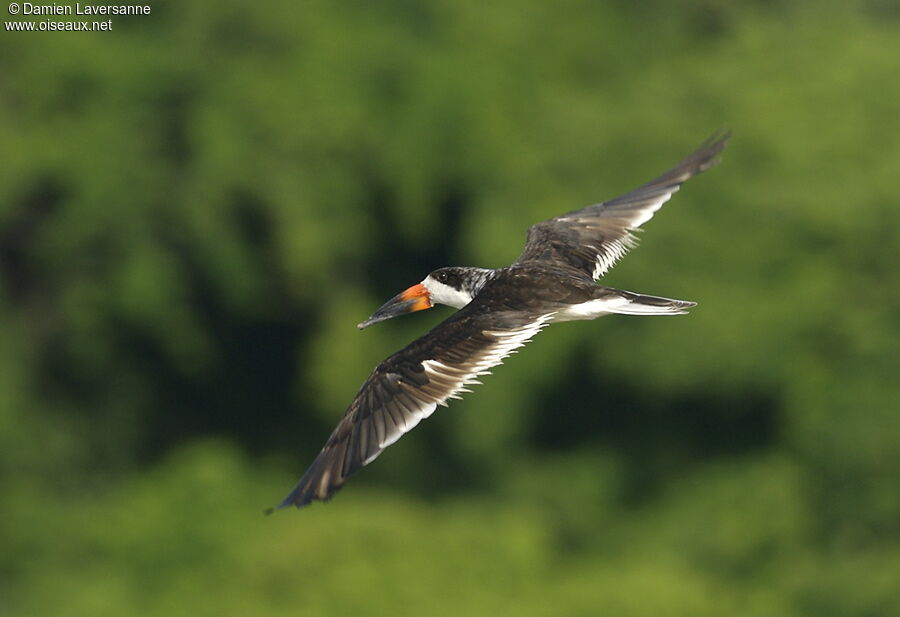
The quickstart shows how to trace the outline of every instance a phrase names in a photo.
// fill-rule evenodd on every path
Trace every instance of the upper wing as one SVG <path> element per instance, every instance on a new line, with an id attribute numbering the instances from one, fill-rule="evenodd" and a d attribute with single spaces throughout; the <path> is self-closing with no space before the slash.
<path id="1" fill-rule="evenodd" d="M 486 374 L 515 349 L 527 343 L 551 318 L 552 314 L 525 317 L 515 313 L 487 311 L 477 300 L 437 326 L 431 331 L 381 363 L 364 383 L 320 453 L 296 486 L 278 507 L 303 506 L 314 500 L 326 500 L 339 490 L 350 475 L 376 458 L 381 452 L 449 400 L 469 391 L 466 386 L 479 383 L 477 377 Z"/>
<path id="2" fill-rule="evenodd" d="M 601 276 L 637 242 L 632 231 L 648 220 L 680 187 L 689 178 L 715 165 L 718 161 L 717 156 L 726 147 L 730 132 L 716 132 L 693 153 L 676 166 L 650 182 L 620 197 L 575 211 L 535 224 L 529 229 L 525 248 L 517 262 L 540 260 L 568 264 L 596 279 Z"/>

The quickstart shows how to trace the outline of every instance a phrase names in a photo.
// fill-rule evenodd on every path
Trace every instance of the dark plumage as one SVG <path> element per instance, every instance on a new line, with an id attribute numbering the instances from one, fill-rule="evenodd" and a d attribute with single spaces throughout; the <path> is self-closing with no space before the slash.
<path id="1" fill-rule="evenodd" d="M 523 345 L 550 322 L 592 318 L 609 313 L 658 315 L 683 313 L 695 303 L 633 293 L 597 285 L 596 281 L 636 243 L 631 232 L 649 219 L 689 177 L 714 166 L 731 133 L 718 133 L 675 167 L 650 182 L 618 198 L 574 211 L 534 225 L 529 229 L 525 249 L 513 265 L 498 269 L 448 267 L 433 271 L 424 281 L 391 300 L 360 327 L 412 310 L 419 310 L 441 302 L 461 310 L 378 365 L 362 386 L 317 458 L 278 508 L 330 499 L 352 473 L 372 461 L 388 446 L 451 398 L 457 398 L 515 349 Z"/>

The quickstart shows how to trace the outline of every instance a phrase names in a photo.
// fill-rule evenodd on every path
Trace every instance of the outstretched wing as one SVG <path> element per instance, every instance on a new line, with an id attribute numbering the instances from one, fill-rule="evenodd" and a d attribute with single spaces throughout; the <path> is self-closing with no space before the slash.
<path id="1" fill-rule="evenodd" d="M 322 450 L 296 486 L 277 508 L 305 506 L 314 500 L 328 500 L 340 489 L 349 476 L 378 457 L 381 452 L 442 405 L 468 391 L 467 386 L 480 383 L 477 378 L 487 373 L 515 349 L 525 344 L 547 324 L 553 314 L 525 316 L 510 312 L 490 312 L 476 300 L 403 349 L 381 363 L 364 383 Z"/>
<path id="2" fill-rule="evenodd" d="M 676 166 L 650 182 L 620 197 L 575 211 L 535 224 L 529 229 L 525 249 L 516 262 L 541 260 L 568 264 L 584 272 L 595 280 L 605 274 L 637 241 L 631 232 L 650 219 L 659 208 L 691 177 L 715 165 L 731 134 L 730 131 L 715 133 L 692 154 Z"/>

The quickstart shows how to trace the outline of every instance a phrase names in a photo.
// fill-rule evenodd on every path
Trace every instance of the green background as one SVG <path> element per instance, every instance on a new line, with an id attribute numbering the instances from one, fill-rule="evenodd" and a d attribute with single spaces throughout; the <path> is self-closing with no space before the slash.
<path id="1" fill-rule="evenodd" d="M 205 2 L 153 1 L 151 16 L 113 18 L 112 33 L 0 33 L 0 614 L 18 616 L 327 615 L 900 616 L 900 322 L 898 172 L 900 168 L 900 12 L 892 2 L 674 0 L 635 3 L 518 0 Z M 627 191 L 672 165 L 723 124 L 735 132 L 721 166 L 691 181 L 646 227 L 641 244 L 603 281 L 613 286 L 699 302 L 689 316 L 667 320 L 621 316 L 551 327 L 468 397 L 433 416 L 362 472 L 329 504 L 263 516 L 300 477 L 373 365 L 451 313 L 444 307 L 358 331 L 354 325 L 393 295 L 444 264 L 503 266 L 519 254 L 529 224 Z"/>

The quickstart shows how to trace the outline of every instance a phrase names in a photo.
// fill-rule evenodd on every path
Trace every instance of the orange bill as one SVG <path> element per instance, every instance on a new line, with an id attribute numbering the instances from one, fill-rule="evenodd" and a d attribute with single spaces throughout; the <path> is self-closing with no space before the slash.
<path id="1" fill-rule="evenodd" d="M 423 284 L 419 283 L 408 288 L 388 301 L 366 320 L 356 326 L 361 329 L 376 323 L 401 315 L 431 308 L 433 305 L 428 291 Z"/>

